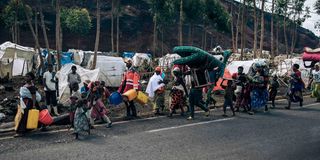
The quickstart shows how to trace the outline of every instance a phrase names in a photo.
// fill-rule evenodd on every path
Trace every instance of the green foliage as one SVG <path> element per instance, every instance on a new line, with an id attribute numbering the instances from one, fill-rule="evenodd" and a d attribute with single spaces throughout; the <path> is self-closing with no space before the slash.
<path id="1" fill-rule="evenodd" d="M 25 17 L 24 7 L 23 3 L 19 0 L 10 0 L 9 2 L 4 8 L 1 15 L 1 18 L 4 23 L 6 28 L 9 28 L 13 26 L 15 22 L 15 17 L 16 19 L 18 24 L 21 25 L 23 21 L 26 21 L 26 15 Z M 27 12 L 31 18 L 32 15 L 32 11 L 31 7 L 27 6 L 26 5 Z"/>
<path id="2" fill-rule="evenodd" d="M 206 7 L 204 1 L 202 0 L 187 0 L 189 1 L 185 1 L 183 8 L 185 17 L 185 20 L 190 23 L 196 23 L 203 22 L 203 20 L 205 17 L 205 11 Z"/>
<path id="3" fill-rule="evenodd" d="M 230 26 L 230 15 L 226 12 L 224 8 L 219 1 L 213 0 L 205 0 L 205 7 L 206 16 L 210 24 L 218 30 L 221 31 L 229 31 L 230 29 L 229 24 Z"/>
<path id="4" fill-rule="evenodd" d="M 314 8 L 316 11 L 316 13 L 320 15 L 320 0 L 317 0 L 315 4 L 314 3 Z"/>
<path id="5" fill-rule="evenodd" d="M 91 22 L 91 18 L 87 9 L 72 8 L 70 9 L 65 8 L 61 10 L 61 22 L 62 28 L 67 29 L 71 32 L 83 36 L 89 33 L 90 30 L 92 26 Z"/>
<path id="6" fill-rule="evenodd" d="M 221 3 L 215 0 L 184 0 L 183 4 L 184 20 L 185 23 L 201 23 L 205 22 L 211 25 L 215 28 L 220 31 L 229 31 L 230 27 L 229 26 L 229 22 L 230 16 L 225 10 Z M 150 0 L 151 10 L 155 20 L 156 18 L 159 28 L 164 27 L 173 24 L 177 22 L 179 16 L 180 6 L 180 0 Z"/>
<path id="7" fill-rule="evenodd" d="M 151 0 L 151 11 L 153 15 L 154 20 L 157 20 L 158 26 L 158 28 L 164 27 L 175 23 L 176 21 L 176 12 L 178 12 L 177 8 L 176 7 L 176 0 Z"/>

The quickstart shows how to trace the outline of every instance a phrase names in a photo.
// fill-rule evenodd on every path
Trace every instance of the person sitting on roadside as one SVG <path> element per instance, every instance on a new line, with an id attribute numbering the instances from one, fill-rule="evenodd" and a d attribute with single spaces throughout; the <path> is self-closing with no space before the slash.
<path id="1" fill-rule="evenodd" d="M 106 104 L 109 104 L 108 100 L 111 94 L 107 87 L 105 83 L 105 81 L 101 81 L 100 84 L 100 91 L 102 94 L 102 102 Z"/>
<path id="2" fill-rule="evenodd" d="M 73 91 L 72 88 L 72 84 L 75 83 L 79 84 L 81 83 L 81 79 L 79 74 L 76 72 L 77 68 L 76 66 L 72 66 L 71 68 L 72 72 L 68 74 L 68 76 L 67 80 L 69 85 L 70 90 L 70 94 L 71 96 Z"/>
<path id="3" fill-rule="evenodd" d="M 90 122 L 92 126 L 94 124 L 94 120 L 99 119 L 104 120 L 102 121 L 107 122 L 106 128 L 110 128 L 112 127 L 112 123 L 110 119 L 107 115 L 108 111 L 102 101 L 103 92 L 104 92 L 100 87 L 100 82 L 98 81 L 94 82 L 90 82 L 93 84 L 88 85 L 91 87 L 90 90 L 91 91 L 89 97 L 89 105 L 91 109 L 90 110 L 91 122 Z"/>
<path id="4" fill-rule="evenodd" d="M 83 83 L 83 85 L 80 90 L 80 93 L 86 96 L 87 97 L 90 91 L 90 89 L 88 85 L 90 84 L 90 80 L 85 80 Z"/>
<path id="5" fill-rule="evenodd" d="M 90 129 L 89 118 L 87 112 L 89 108 L 87 107 L 88 101 L 87 103 L 86 95 L 79 92 L 79 87 L 77 83 L 73 83 L 72 87 L 74 92 L 73 93 L 70 98 L 70 103 L 71 101 L 70 108 L 70 113 L 69 111 L 71 125 L 74 129 L 75 138 L 78 139 L 79 134 L 81 131 L 85 131 L 89 133 L 87 134 L 90 134 Z"/>
<path id="6" fill-rule="evenodd" d="M 19 92 L 21 100 L 19 101 L 21 102 L 20 107 L 20 114 L 19 112 L 19 108 L 18 111 L 17 116 L 20 117 L 18 120 L 17 126 L 15 127 L 16 131 L 16 134 L 13 136 L 16 137 L 22 136 L 31 129 L 27 129 L 28 114 L 30 109 L 36 109 L 41 110 L 39 103 L 41 100 L 41 96 L 38 92 L 33 82 L 35 80 L 35 76 L 32 72 L 28 72 L 25 77 L 26 83 L 21 87 Z M 41 127 L 45 127 L 44 125 L 40 124 Z"/>

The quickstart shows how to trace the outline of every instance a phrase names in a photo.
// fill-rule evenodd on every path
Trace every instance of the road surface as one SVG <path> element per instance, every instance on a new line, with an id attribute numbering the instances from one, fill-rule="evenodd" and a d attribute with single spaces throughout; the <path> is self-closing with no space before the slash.
<path id="1" fill-rule="evenodd" d="M 174 160 L 199 160 L 206 159 L 211 160 L 215 159 L 232 160 L 262 160 L 266 159 L 279 160 L 320 160 L 320 104 L 313 101 L 315 99 L 305 98 L 304 108 L 298 107 L 298 104 L 293 104 L 292 109 L 288 110 L 283 109 L 287 102 L 282 100 L 276 102 L 277 108 L 273 109 L 266 113 L 261 112 L 254 115 L 250 115 L 243 113 L 238 113 L 236 117 L 223 118 L 221 109 L 215 109 L 209 117 L 205 117 L 203 113 L 197 113 L 194 121 L 188 121 L 178 115 L 171 119 L 166 117 L 160 117 L 130 121 L 118 122 L 110 129 L 100 126 L 92 131 L 92 135 L 88 136 L 84 133 L 79 140 L 75 140 L 74 135 L 70 135 L 71 131 L 63 130 L 44 132 L 34 132 L 25 137 L 16 138 L 8 137 L 0 137 L 0 160 L 6 160 L 25 159 L 54 160 L 58 159 L 71 160 L 87 159 L 116 160 L 161 160 L 165 159 Z"/>

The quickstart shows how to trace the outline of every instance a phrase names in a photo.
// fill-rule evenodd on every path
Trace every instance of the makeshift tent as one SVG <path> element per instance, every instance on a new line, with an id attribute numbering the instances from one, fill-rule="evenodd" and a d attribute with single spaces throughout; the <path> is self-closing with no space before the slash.
<path id="1" fill-rule="evenodd" d="M 35 52 L 34 48 L 22 46 L 8 41 L 0 45 L 0 50 L 4 51 L 8 48 L 13 48 L 29 52 Z M 0 57 L 1 59 L 1 55 Z"/>
<path id="2" fill-rule="evenodd" d="M 60 56 L 61 65 L 69 64 L 70 63 L 74 63 L 73 57 L 73 53 L 69 52 L 63 52 Z"/>
<path id="3" fill-rule="evenodd" d="M 0 61 L 2 67 L 1 68 L 1 76 L 7 75 L 7 73 L 9 73 L 9 77 L 21 75 L 25 75 L 26 73 L 31 71 L 34 63 L 34 56 L 35 54 L 34 49 L 28 47 L 24 47 L 10 42 L 6 42 L 0 45 L 1 54 Z"/>
<path id="4" fill-rule="evenodd" d="M 84 53 L 85 55 L 84 51 L 80 50 L 73 49 L 69 49 L 68 52 L 73 54 L 73 58 L 74 64 L 80 65 L 82 62 L 84 58 Z"/>
<path id="5" fill-rule="evenodd" d="M 77 72 L 80 76 L 81 77 L 81 81 L 83 82 L 86 80 L 94 81 L 98 80 L 100 69 L 90 70 L 86 69 L 82 67 L 81 66 L 70 63 L 65 65 L 57 72 L 57 76 L 59 80 L 59 94 L 60 92 L 59 99 L 60 103 L 65 104 L 67 104 L 68 100 L 70 96 L 70 91 L 68 85 L 67 76 L 70 72 L 71 74 L 71 67 L 74 65 L 77 67 Z M 84 83 L 80 83 L 79 86 L 82 87 Z"/>
<path id="6" fill-rule="evenodd" d="M 159 59 L 159 61 L 158 65 L 162 67 L 163 68 L 172 68 L 173 64 L 173 60 L 174 61 L 181 58 L 182 57 L 177 54 L 168 54 L 164 56 Z"/>
<path id="7" fill-rule="evenodd" d="M 145 60 L 149 66 L 151 61 L 151 56 L 150 54 L 142 53 L 137 53 L 133 56 L 132 61 L 133 59 L 133 65 L 136 67 L 142 66 L 144 64 Z"/>
<path id="8" fill-rule="evenodd" d="M 228 67 L 226 67 L 231 74 L 236 73 L 237 73 L 239 65 L 240 67 L 241 65 L 244 69 L 244 73 L 246 74 L 248 73 L 250 68 L 254 62 L 253 60 L 249 61 L 233 61 L 226 66 Z"/>
<path id="9" fill-rule="evenodd" d="M 98 68 L 100 69 L 99 76 L 99 80 L 101 80 L 105 81 L 107 86 L 112 87 L 119 87 L 122 79 L 123 73 L 125 72 L 126 68 L 126 66 L 121 57 L 101 56 L 97 56 L 96 68 Z M 87 68 L 92 68 L 93 60 L 93 56 L 91 56 Z"/>
<path id="10" fill-rule="evenodd" d="M 265 59 L 253 59 L 255 60 L 241 61 L 232 61 L 228 64 L 226 68 L 228 69 L 231 74 L 236 73 L 237 73 L 239 65 L 240 67 L 241 65 L 244 69 L 243 73 L 244 72 L 246 74 L 248 73 L 251 66 L 255 63 L 259 63 L 263 65 L 267 65 L 268 63 L 269 62 Z"/>
<path id="11" fill-rule="evenodd" d="M 220 86 L 222 85 L 220 85 L 223 79 L 221 78 L 219 78 L 217 82 L 215 88 L 214 86 L 213 91 L 221 90 L 225 90 Z M 224 73 L 223 78 L 228 79 L 232 79 L 232 76 L 229 70 L 226 68 L 224 71 Z M 224 81 L 223 85 L 226 86 L 227 85 L 227 81 Z"/>

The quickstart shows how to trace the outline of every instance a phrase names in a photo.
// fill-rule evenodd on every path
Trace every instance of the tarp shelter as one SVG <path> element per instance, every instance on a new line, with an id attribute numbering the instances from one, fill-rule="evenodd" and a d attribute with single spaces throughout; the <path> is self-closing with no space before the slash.
<path id="1" fill-rule="evenodd" d="M 173 60 L 174 61 L 181 58 L 181 56 L 177 54 L 168 54 L 164 56 L 159 59 L 159 61 L 158 65 L 164 68 L 172 68 L 173 64 Z"/>
<path id="2" fill-rule="evenodd" d="M 35 54 L 34 49 L 27 47 L 20 46 L 10 42 L 5 42 L 4 44 L 0 45 L 1 51 L 2 54 L 0 59 L 1 67 L 1 71 L 0 75 L 1 77 L 6 76 L 8 72 L 9 73 L 9 77 L 21 75 L 25 75 L 26 73 L 31 71 L 34 62 L 34 58 Z M 3 49 L 5 49 L 5 50 L 1 50 Z"/>
<path id="3" fill-rule="evenodd" d="M 105 81 L 106 85 L 110 87 L 119 87 L 122 79 L 123 73 L 125 72 L 126 68 L 126 66 L 121 57 L 101 56 L 97 56 L 96 68 L 98 68 L 100 69 L 99 76 L 99 80 L 101 80 Z M 93 60 L 93 56 L 91 56 L 87 68 L 92 68 Z"/>
<path id="4" fill-rule="evenodd" d="M 69 49 L 68 52 L 73 54 L 73 60 L 74 64 L 80 65 L 82 62 L 83 61 L 85 52 L 81 50 L 71 49 Z"/>
<path id="5" fill-rule="evenodd" d="M 239 65 L 240 67 L 241 65 L 244 69 L 244 73 L 246 74 L 248 73 L 250 68 L 254 62 L 255 61 L 250 60 L 252 61 L 233 61 L 226 66 L 228 67 L 226 67 L 231 74 L 236 73 L 237 73 Z"/>
<path id="6" fill-rule="evenodd" d="M 60 58 L 61 64 L 62 65 L 69 64 L 70 63 L 74 63 L 73 57 L 73 53 L 71 52 L 63 52 L 60 57 L 61 59 Z"/>
<path id="7" fill-rule="evenodd" d="M 65 104 L 67 104 L 68 100 L 70 96 L 70 92 L 67 79 L 67 76 L 70 72 L 71 74 L 71 67 L 74 65 L 77 67 L 77 72 L 80 76 L 81 77 L 81 81 L 83 82 L 86 80 L 94 81 L 98 80 L 100 69 L 91 70 L 83 68 L 84 67 L 70 63 L 65 65 L 57 72 L 57 76 L 59 80 L 59 94 L 60 92 L 59 99 L 60 103 Z M 80 89 L 83 85 L 83 83 L 80 83 L 79 85 Z"/>
<path id="8" fill-rule="evenodd" d="M 243 73 L 244 72 L 246 74 L 248 73 L 250 68 L 254 63 L 258 63 L 266 65 L 267 64 L 267 60 L 265 59 L 253 59 L 255 60 L 241 61 L 232 61 L 228 64 L 226 68 L 228 69 L 231 74 L 236 73 L 237 73 L 239 65 L 240 67 L 241 65 L 244 69 Z"/>
<path id="9" fill-rule="evenodd" d="M 142 66 L 144 64 L 145 60 L 149 66 L 151 61 L 151 56 L 150 54 L 142 53 L 137 53 L 133 56 L 132 61 L 133 59 L 133 65 L 136 67 Z"/>

